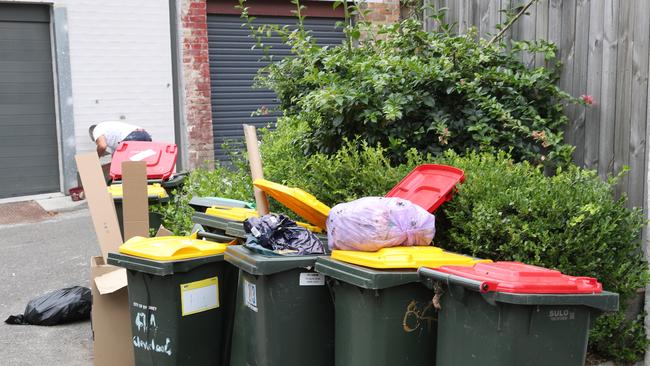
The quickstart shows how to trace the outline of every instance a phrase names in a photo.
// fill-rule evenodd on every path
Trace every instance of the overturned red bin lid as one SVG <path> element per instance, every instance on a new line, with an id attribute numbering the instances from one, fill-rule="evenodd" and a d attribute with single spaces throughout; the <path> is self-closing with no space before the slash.
<path id="1" fill-rule="evenodd" d="M 422 207 L 429 212 L 433 212 L 441 205 L 452 198 L 456 185 L 464 182 L 465 178 L 463 170 L 451 166 L 432 164 L 425 164 L 417 167 L 412 171 L 389 192 L 385 197 L 398 197 L 409 201 Z"/>

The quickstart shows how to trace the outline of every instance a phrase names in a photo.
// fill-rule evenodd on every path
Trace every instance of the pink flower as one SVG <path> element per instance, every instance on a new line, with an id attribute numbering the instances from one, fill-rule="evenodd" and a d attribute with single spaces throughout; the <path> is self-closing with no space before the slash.
<path id="1" fill-rule="evenodd" d="M 593 97 L 589 95 L 582 95 L 581 98 L 585 104 L 590 105 L 594 104 L 593 103 Z"/>

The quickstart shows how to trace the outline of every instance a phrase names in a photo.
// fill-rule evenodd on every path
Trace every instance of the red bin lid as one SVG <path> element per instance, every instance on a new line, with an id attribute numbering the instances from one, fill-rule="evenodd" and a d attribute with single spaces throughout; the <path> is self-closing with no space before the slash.
<path id="1" fill-rule="evenodd" d="M 471 267 L 455 266 L 443 266 L 435 269 L 442 272 L 483 282 L 489 286 L 489 291 L 512 293 L 543 294 L 593 294 L 602 292 L 602 285 L 595 278 L 587 277 L 577 277 L 565 275 L 558 271 L 516 262 L 478 263 Z"/>
<path id="2" fill-rule="evenodd" d="M 161 142 L 133 141 L 123 141 L 117 147 L 112 158 L 110 170 L 110 175 L 113 180 L 120 180 L 122 177 L 122 161 L 145 161 L 147 166 L 146 169 L 148 179 L 156 179 L 167 180 L 173 173 L 177 157 L 177 144 Z"/>
<path id="3" fill-rule="evenodd" d="M 431 164 L 425 164 L 417 167 L 412 171 L 387 194 L 386 197 L 397 197 L 405 199 L 422 207 L 429 212 L 433 212 L 441 205 L 445 202 L 451 199 L 457 183 L 463 183 L 465 179 L 463 170 L 451 166 Z"/>

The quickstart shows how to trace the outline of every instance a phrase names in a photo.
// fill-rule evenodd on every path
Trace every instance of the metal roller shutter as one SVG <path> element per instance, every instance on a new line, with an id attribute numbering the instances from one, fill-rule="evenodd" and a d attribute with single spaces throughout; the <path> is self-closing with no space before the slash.
<path id="1" fill-rule="evenodd" d="M 60 191 L 60 187 L 58 150 L 50 34 L 50 7 L 36 5 L 0 4 L 0 171 L 2 175 L 0 179 L 0 198 Z"/>
<path id="2" fill-rule="evenodd" d="M 269 62 L 261 60 L 264 51 L 257 49 L 251 49 L 255 43 L 246 27 L 242 27 L 243 20 L 237 15 L 208 15 L 208 34 L 210 61 L 212 116 L 216 161 L 228 162 L 227 154 L 221 147 L 226 140 L 233 148 L 241 148 L 243 144 L 243 135 L 242 124 L 251 124 L 262 128 L 274 122 L 279 114 L 270 114 L 263 116 L 251 116 L 252 112 L 263 106 L 271 108 L 277 105 L 275 94 L 272 91 L 252 88 L 254 78 L 259 68 L 265 66 Z M 312 31 L 319 45 L 339 45 L 345 38 L 341 29 L 335 26 L 340 19 L 330 18 L 306 18 L 305 27 Z M 276 61 L 291 54 L 289 48 L 282 43 L 280 37 L 275 36 L 263 42 L 271 47 L 270 53 Z M 254 24 L 265 24 L 295 25 L 295 17 L 280 17 L 256 16 Z"/>

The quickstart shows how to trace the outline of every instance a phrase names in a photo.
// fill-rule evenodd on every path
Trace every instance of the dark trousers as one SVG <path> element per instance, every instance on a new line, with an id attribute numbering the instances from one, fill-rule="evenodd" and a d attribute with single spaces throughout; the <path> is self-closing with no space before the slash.
<path id="1" fill-rule="evenodd" d="M 133 131 L 125 138 L 121 141 L 152 141 L 150 134 L 145 131 Z"/>

